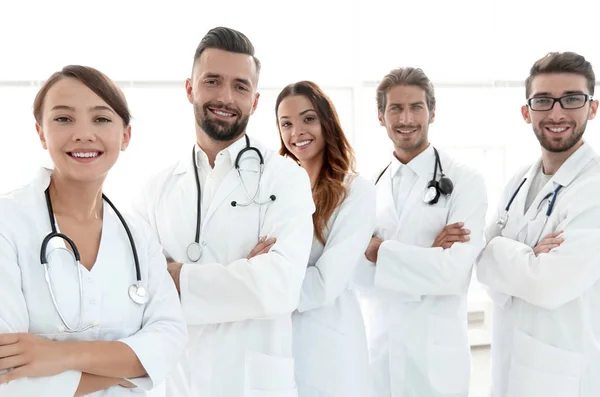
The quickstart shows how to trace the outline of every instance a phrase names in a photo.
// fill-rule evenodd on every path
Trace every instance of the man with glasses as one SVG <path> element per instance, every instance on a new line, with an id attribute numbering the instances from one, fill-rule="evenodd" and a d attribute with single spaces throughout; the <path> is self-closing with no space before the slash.
<path id="1" fill-rule="evenodd" d="M 492 397 L 600 397 L 600 261 L 596 253 L 600 243 L 600 157 L 582 138 L 588 121 L 595 117 L 599 102 L 593 99 L 595 75 L 589 62 L 581 55 L 568 52 L 549 54 L 535 62 L 526 81 L 526 103 L 522 108 L 523 119 L 532 126 L 541 147 L 541 157 L 531 166 L 518 172 L 509 183 L 499 203 L 498 213 L 486 230 L 487 245 L 480 256 L 477 270 L 478 280 L 487 286 L 495 303 L 493 326 L 492 359 Z"/>

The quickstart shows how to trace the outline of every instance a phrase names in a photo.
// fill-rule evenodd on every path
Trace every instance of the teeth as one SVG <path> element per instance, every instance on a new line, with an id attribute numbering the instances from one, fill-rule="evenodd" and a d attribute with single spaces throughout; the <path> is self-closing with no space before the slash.
<path id="1" fill-rule="evenodd" d="M 73 157 L 84 158 L 88 158 L 97 157 L 99 154 L 99 152 L 73 152 L 72 155 Z"/>
<path id="2" fill-rule="evenodd" d="M 413 129 L 411 130 L 399 130 L 400 133 L 404 134 L 408 134 L 413 132 L 417 130 Z"/>
<path id="3" fill-rule="evenodd" d="M 559 133 L 564 131 L 568 128 L 564 127 L 560 127 L 562 128 L 549 128 L 552 132 Z"/>
<path id="4" fill-rule="evenodd" d="M 295 143 L 295 146 L 300 147 L 302 147 L 307 145 L 312 141 L 308 140 L 306 141 Z"/>
<path id="5" fill-rule="evenodd" d="M 229 113 L 217 110 L 213 110 L 214 113 L 218 115 L 226 117 L 230 117 L 234 115 L 231 113 Z"/>

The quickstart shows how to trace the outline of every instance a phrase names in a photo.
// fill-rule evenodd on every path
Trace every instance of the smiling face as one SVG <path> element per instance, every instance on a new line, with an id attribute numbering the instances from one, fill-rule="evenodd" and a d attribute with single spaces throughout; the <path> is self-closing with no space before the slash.
<path id="1" fill-rule="evenodd" d="M 382 112 L 379 110 L 378 115 L 380 125 L 385 127 L 389 137 L 392 141 L 394 145 L 396 155 L 399 159 L 408 158 L 413 158 L 419 153 L 423 151 L 429 145 L 428 136 L 428 125 L 434 121 L 434 110 L 428 109 L 427 103 L 426 92 L 420 87 L 413 85 L 396 85 L 388 90 L 386 94 L 385 107 Z"/>
<path id="2" fill-rule="evenodd" d="M 193 105 L 197 125 L 212 139 L 218 141 L 229 141 L 234 140 L 245 132 L 250 117 L 254 112 L 258 103 L 259 94 L 257 92 L 258 77 L 255 62 L 252 56 L 243 54 L 235 53 L 213 48 L 209 48 L 204 51 L 194 66 L 192 77 L 186 81 L 186 90 L 188 99 Z"/>
<path id="3" fill-rule="evenodd" d="M 309 99 L 303 95 L 289 96 L 282 100 L 278 107 L 277 111 L 279 130 L 284 144 L 288 151 L 292 153 L 301 163 L 305 163 L 323 155 L 326 145 L 322 129 L 321 121 L 315 108 Z"/>
<path id="4" fill-rule="evenodd" d="M 574 109 L 564 109 L 559 102 L 554 103 L 552 109 L 540 111 L 532 110 L 530 106 L 526 105 L 521 109 L 524 120 L 532 126 L 535 134 L 543 149 L 552 153 L 574 152 L 583 142 L 582 137 L 585 131 L 588 120 L 592 120 L 596 114 L 598 106 L 598 101 L 592 100 L 587 102 L 581 107 Z M 531 80 L 530 96 L 532 100 L 543 104 L 551 98 L 559 98 L 573 94 L 588 94 L 587 81 L 584 76 L 572 73 L 544 73 L 536 76 Z"/>
<path id="5" fill-rule="evenodd" d="M 77 79 L 70 77 L 63 77 L 51 86 L 44 97 L 39 121 L 36 126 L 42 146 L 47 150 L 54 164 L 55 173 L 65 178 L 80 182 L 103 181 L 109 171 L 117 160 L 120 152 L 127 148 L 131 134 L 130 126 L 125 126 L 122 118 L 103 100 L 89 88 Z"/>

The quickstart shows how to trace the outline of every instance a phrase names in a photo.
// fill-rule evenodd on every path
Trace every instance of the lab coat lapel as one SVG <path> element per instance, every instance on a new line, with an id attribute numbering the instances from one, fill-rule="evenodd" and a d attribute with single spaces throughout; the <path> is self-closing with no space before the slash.
<path id="1" fill-rule="evenodd" d="M 391 239 L 398 227 L 398 215 L 396 211 L 396 205 L 393 199 L 391 179 L 391 167 L 388 167 L 377 184 L 377 201 L 376 205 L 377 217 L 377 225 L 376 234 L 383 239 Z"/>
<path id="2" fill-rule="evenodd" d="M 425 187 L 427 186 L 428 180 L 420 175 L 417 178 L 416 182 L 412 185 L 411 190 L 407 199 L 399 221 L 397 233 L 399 233 L 400 226 L 404 224 L 409 216 L 414 216 L 414 212 L 418 210 L 419 206 L 419 202 L 425 192 Z"/>
<path id="3" fill-rule="evenodd" d="M 527 196 L 532 185 L 533 180 L 541 165 L 541 157 L 529 169 L 526 176 L 527 179 L 515 198 L 513 205 L 515 209 L 511 208 L 512 216 L 519 219 L 515 231 L 515 236 L 518 235 L 537 214 L 537 205 L 539 202 L 539 198 L 543 197 L 545 189 L 541 189 L 527 211 L 525 208 Z M 518 185 L 514 188 L 518 187 Z"/>
<path id="4" fill-rule="evenodd" d="M 230 201 L 224 204 L 223 203 L 231 194 L 234 190 L 240 186 L 240 179 L 237 170 L 233 167 L 227 174 L 215 193 L 214 197 L 207 211 L 203 224 L 204 225 L 209 221 L 216 211 L 221 205 L 230 205 Z"/>

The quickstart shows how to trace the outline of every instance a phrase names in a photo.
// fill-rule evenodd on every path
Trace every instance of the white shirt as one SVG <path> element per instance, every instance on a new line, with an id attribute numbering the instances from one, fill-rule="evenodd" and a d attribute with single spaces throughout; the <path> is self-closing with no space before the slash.
<path id="1" fill-rule="evenodd" d="M 420 160 L 416 158 L 407 164 L 403 164 L 392 154 L 391 168 L 392 186 L 392 190 L 397 213 L 401 216 L 405 207 L 406 201 L 411 190 L 418 177 L 413 168 Z"/>
<path id="2" fill-rule="evenodd" d="M 533 180 L 527 193 L 527 199 L 525 205 L 525 209 L 528 209 L 535 198 L 546 184 L 549 182 L 553 175 L 547 175 L 543 173 L 541 164 L 536 173 Z"/>
<path id="3" fill-rule="evenodd" d="M 128 288 L 137 281 L 130 243 L 123 226 L 111 208 L 105 202 L 101 241 L 96 261 L 90 272 L 82 266 L 83 310 L 80 310 L 77 270 L 70 254 L 54 250 L 65 246 L 61 239 L 51 239 L 47 250 L 50 277 L 59 308 L 71 326 L 78 326 L 79 316 L 83 311 L 83 325 L 96 324 L 92 329 L 79 333 L 67 333 L 52 302 L 40 260 L 41 241 L 51 231 L 44 193 L 50 181 L 50 170 L 42 169 L 31 184 L 0 198 L 0 289 L 3 301 L 0 307 L 0 333 L 27 332 L 58 341 L 120 341 L 130 346 L 148 373 L 147 377 L 133 380 L 141 394 L 160 383 L 175 366 L 183 351 L 187 336 L 186 329 L 174 284 L 167 272 L 165 260 L 160 246 L 152 235 L 149 226 L 124 215 L 133 236 L 139 257 L 143 286 L 147 289 L 150 299 L 144 306 L 134 303 L 129 299 Z M 72 396 L 80 383 L 81 372 L 69 371 L 56 376 L 20 379 L 0 386 L 1 397 L 52 395 L 57 396 Z M 93 394 L 92 396 L 112 397 L 130 395 L 131 390 L 116 386 Z"/>

